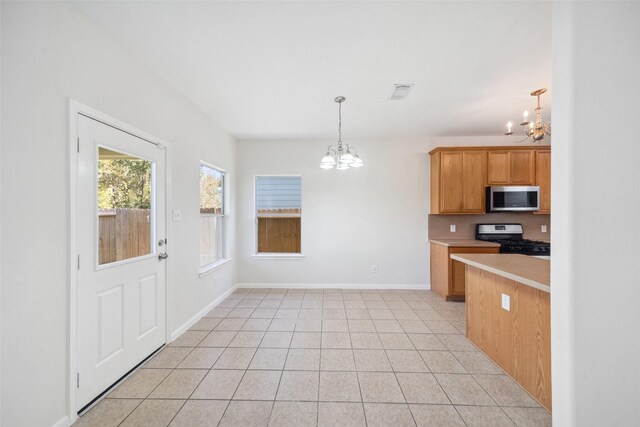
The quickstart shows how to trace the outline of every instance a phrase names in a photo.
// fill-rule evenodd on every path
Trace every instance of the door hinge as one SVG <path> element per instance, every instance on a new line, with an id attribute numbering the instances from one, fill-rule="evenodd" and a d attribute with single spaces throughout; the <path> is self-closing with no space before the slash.
<path id="1" fill-rule="evenodd" d="M 79 388 L 80 384 L 80 375 L 78 372 L 77 375 L 76 388 Z"/>
<path id="2" fill-rule="evenodd" d="M 77 152 L 79 153 L 80 144 L 80 140 L 78 136 L 77 141 Z"/>
<path id="3" fill-rule="evenodd" d="M 80 255 L 78 255 L 77 258 L 77 268 L 79 271 L 80 267 Z"/>

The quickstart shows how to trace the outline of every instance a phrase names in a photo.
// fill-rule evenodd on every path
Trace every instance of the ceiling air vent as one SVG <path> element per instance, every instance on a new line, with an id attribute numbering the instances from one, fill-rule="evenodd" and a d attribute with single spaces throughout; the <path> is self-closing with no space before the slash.
<path id="1" fill-rule="evenodd" d="M 411 90 L 413 88 L 414 84 L 394 84 L 394 89 L 389 99 L 392 100 L 402 100 L 406 98 Z"/>

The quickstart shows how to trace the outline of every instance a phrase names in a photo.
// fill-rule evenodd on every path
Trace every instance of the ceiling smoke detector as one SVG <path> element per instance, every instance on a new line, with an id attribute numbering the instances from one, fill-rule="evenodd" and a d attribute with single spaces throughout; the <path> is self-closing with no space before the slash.
<path id="1" fill-rule="evenodd" d="M 394 89 L 389 99 L 392 100 L 404 100 L 408 95 L 412 88 L 413 88 L 414 84 L 394 84 Z"/>

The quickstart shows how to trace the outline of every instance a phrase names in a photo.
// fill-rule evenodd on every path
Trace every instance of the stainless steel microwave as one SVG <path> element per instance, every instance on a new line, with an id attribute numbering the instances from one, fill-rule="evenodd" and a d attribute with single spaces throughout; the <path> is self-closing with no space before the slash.
<path id="1" fill-rule="evenodd" d="M 520 212 L 531 212 L 540 210 L 540 186 L 492 186 L 486 188 L 486 212 L 503 212 L 507 211 Z"/>

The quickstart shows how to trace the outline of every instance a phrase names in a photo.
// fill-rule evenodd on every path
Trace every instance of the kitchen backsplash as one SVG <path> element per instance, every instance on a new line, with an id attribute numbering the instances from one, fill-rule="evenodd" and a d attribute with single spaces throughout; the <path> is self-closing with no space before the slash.
<path id="1" fill-rule="evenodd" d="M 534 240 L 550 241 L 550 235 L 551 231 L 550 222 L 550 215 L 538 215 L 530 213 L 490 213 L 492 214 L 474 215 L 429 215 L 428 221 L 429 239 L 475 239 L 475 225 L 478 223 L 522 223 L 524 232 L 524 238 Z M 450 232 L 450 225 L 456 225 L 456 232 Z M 547 233 L 541 232 L 541 226 L 546 225 Z"/>

